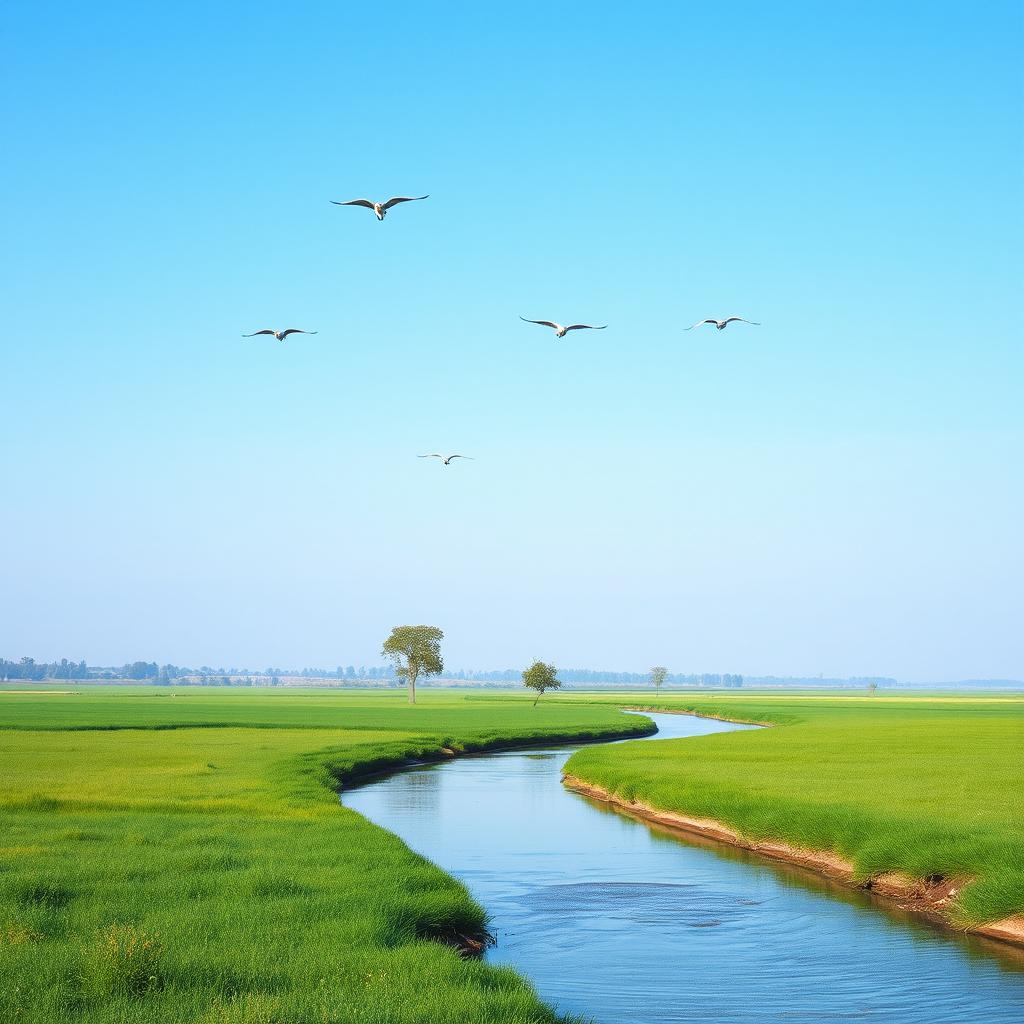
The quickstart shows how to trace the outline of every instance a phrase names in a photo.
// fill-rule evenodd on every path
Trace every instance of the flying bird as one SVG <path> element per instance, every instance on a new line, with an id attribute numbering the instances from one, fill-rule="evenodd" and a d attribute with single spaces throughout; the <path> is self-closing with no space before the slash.
<path id="1" fill-rule="evenodd" d="M 729 323 L 736 322 L 743 322 L 754 325 L 760 325 L 760 323 L 745 320 L 744 318 L 734 316 L 723 320 L 707 319 L 698 322 L 685 330 L 691 330 L 699 326 L 706 324 L 713 324 L 719 331 L 724 330 Z"/>
<path id="2" fill-rule="evenodd" d="M 567 326 L 563 326 L 555 322 L 540 320 L 531 320 L 521 317 L 519 318 L 525 322 L 536 324 L 552 328 L 555 332 L 556 338 L 563 338 L 568 331 L 583 329 L 605 329 L 609 325 L 597 326 L 582 324 L 575 324 Z"/>
<path id="3" fill-rule="evenodd" d="M 434 457 L 442 460 L 442 463 L 446 466 L 450 464 L 451 460 L 459 458 L 473 460 L 472 457 L 456 454 L 448 455 L 447 457 L 438 453 L 431 453 L 429 454 L 419 455 L 418 458 L 427 458 Z"/>
<path id="4" fill-rule="evenodd" d="M 281 331 L 270 329 L 266 329 L 255 332 L 253 334 L 243 335 L 243 339 L 263 335 L 273 335 L 278 341 L 282 341 L 288 336 L 295 333 L 310 334 L 317 334 L 317 331 L 308 331 L 292 328 Z"/>
<path id="5" fill-rule="evenodd" d="M 383 221 L 386 215 L 387 211 L 398 204 L 413 201 L 417 201 L 429 198 L 429 194 L 418 197 L 393 197 L 383 204 L 364 199 L 358 199 L 346 202 L 330 201 L 333 205 L 348 205 L 365 207 L 374 211 L 378 220 Z"/>

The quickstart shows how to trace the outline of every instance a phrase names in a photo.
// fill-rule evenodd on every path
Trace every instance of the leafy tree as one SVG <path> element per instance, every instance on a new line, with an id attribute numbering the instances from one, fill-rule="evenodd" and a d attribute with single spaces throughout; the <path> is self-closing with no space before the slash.
<path id="1" fill-rule="evenodd" d="M 661 666 L 655 666 L 650 669 L 651 681 L 656 690 L 660 691 L 660 687 L 664 683 L 668 673 L 667 667 Z"/>
<path id="2" fill-rule="evenodd" d="M 558 689 L 562 684 L 556 677 L 557 669 L 552 665 L 537 660 L 527 669 L 522 672 L 523 685 L 537 691 L 537 696 L 534 702 L 534 708 L 546 689 Z"/>
<path id="3" fill-rule="evenodd" d="M 440 674 L 444 668 L 439 643 L 445 635 L 439 627 L 423 625 L 394 627 L 382 647 L 382 655 L 393 662 L 397 676 L 406 680 L 409 703 L 415 703 L 415 684 L 420 675 L 427 676 Z"/>
<path id="4" fill-rule="evenodd" d="M 155 663 L 148 663 L 140 661 L 125 665 L 122 670 L 122 678 L 134 680 L 154 679 L 158 677 L 159 673 L 159 666 Z"/>

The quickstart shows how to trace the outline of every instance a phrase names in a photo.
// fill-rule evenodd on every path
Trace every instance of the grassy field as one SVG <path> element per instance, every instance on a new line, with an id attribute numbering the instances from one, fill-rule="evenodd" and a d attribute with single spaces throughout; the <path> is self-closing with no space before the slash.
<path id="1" fill-rule="evenodd" d="M 461 959 L 437 938 L 480 933 L 487 919 L 462 886 L 388 834 L 337 803 L 333 790 L 362 773 L 437 754 L 442 747 L 470 750 L 540 739 L 593 738 L 644 728 L 644 721 L 620 715 L 617 705 L 662 707 L 775 724 L 778 728 L 676 741 L 584 748 L 569 763 L 573 774 L 657 806 L 723 820 L 746 834 L 841 852 L 866 874 L 895 868 L 913 875 L 972 875 L 958 908 L 965 922 L 988 921 L 1024 910 L 1024 809 L 1021 794 L 1024 699 L 992 698 L 734 694 L 559 694 L 531 709 L 529 696 L 426 691 L 412 708 L 401 693 L 79 687 L 64 685 L 47 693 L 0 691 L 0 1021 L 201 1024 L 403 1024 L 407 1022 L 552 1022 L 553 1015 L 515 972 Z"/>
<path id="2" fill-rule="evenodd" d="M 956 915 L 965 924 L 990 922 L 1024 910 L 1024 698 L 1018 697 L 776 695 L 754 695 L 634 694 L 626 700 L 623 695 L 562 695 L 559 699 L 684 709 L 724 718 L 772 724 L 777 728 L 681 740 L 588 748 L 573 754 L 566 771 L 629 799 L 731 825 L 749 839 L 780 839 L 801 847 L 839 852 L 866 875 L 896 869 L 917 878 L 937 874 L 975 879 L 960 892 Z"/>
<path id="3" fill-rule="evenodd" d="M 461 959 L 453 949 L 429 938 L 481 932 L 486 915 L 460 884 L 407 849 L 399 840 L 339 805 L 332 790 L 359 773 L 435 753 L 442 747 L 481 749 L 535 738 L 596 737 L 645 727 L 606 704 L 543 702 L 531 709 L 528 698 L 427 692 L 413 709 L 400 693 L 75 688 L 64 684 L 61 693 L 0 692 L 0 1021 L 141 1024 L 383 1024 L 463 1022 L 550 1022 L 554 1016 L 515 972 Z"/>

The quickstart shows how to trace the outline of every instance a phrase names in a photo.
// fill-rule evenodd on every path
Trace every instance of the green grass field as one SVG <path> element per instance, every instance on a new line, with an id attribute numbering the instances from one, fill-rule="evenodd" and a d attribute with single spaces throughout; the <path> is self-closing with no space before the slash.
<path id="1" fill-rule="evenodd" d="M 1021 794 L 1024 698 L 840 697 L 833 695 L 566 693 L 546 696 L 534 710 L 531 695 L 426 691 L 412 708 L 400 692 L 64 687 L 47 693 L 0 689 L 0 1020 L 121 1024 L 404 1024 L 408 1022 L 552 1022 L 555 1018 L 517 973 L 461 958 L 438 938 L 481 933 L 487 916 L 460 884 L 407 849 L 399 840 L 339 805 L 333 791 L 359 774 L 437 755 L 443 746 L 472 751 L 542 739 L 595 738 L 646 728 L 644 720 L 619 714 L 618 705 L 685 709 L 778 726 L 772 729 L 675 741 L 588 747 L 575 754 L 569 768 L 583 778 L 658 806 L 725 820 L 752 838 L 771 837 L 847 855 L 866 874 L 884 870 L 973 876 L 958 908 L 965 922 L 988 921 L 1024 910 L 1024 815 Z"/>
<path id="2" fill-rule="evenodd" d="M 1012 696 L 998 698 L 737 694 L 709 696 L 634 694 L 627 701 L 623 695 L 564 695 L 565 699 L 690 710 L 719 717 L 774 724 L 775 728 L 681 740 L 596 747 L 580 750 L 568 761 L 567 772 L 623 796 L 658 807 L 726 822 L 750 839 L 779 839 L 807 848 L 839 852 L 866 875 L 896 869 L 917 878 L 937 874 L 975 879 L 960 892 L 956 915 L 965 924 L 990 922 L 1024 910 L 1024 698 Z"/>
<path id="3" fill-rule="evenodd" d="M 481 932 L 486 915 L 460 884 L 407 849 L 399 840 L 339 805 L 332 789 L 361 772 L 435 754 L 443 746 L 471 750 L 541 738 L 595 737 L 643 729 L 647 724 L 603 704 L 543 702 L 531 709 L 530 698 L 428 692 L 411 708 L 400 693 L 82 688 L 66 694 L 0 691 L 0 1016 L 5 1022 L 158 1022 L 162 1024 L 401 1024 L 405 1022 L 550 1022 L 554 1016 L 515 972 L 460 958 L 454 949 L 429 938 Z"/>

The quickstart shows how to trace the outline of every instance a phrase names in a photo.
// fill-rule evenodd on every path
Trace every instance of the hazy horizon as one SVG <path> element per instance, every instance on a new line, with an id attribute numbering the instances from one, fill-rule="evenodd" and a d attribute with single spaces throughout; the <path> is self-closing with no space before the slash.
<path id="1" fill-rule="evenodd" d="M 960 685 L 970 687 L 997 686 L 1024 687 L 1024 679 L 993 677 L 939 678 L 924 680 L 900 679 L 880 672 L 861 676 L 806 676 L 752 672 L 747 675 L 681 666 L 670 666 L 665 686 L 731 686 L 728 681 L 697 677 L 739 677 L 745 686 L 777 685 L 789 687 L 821 684 L 830 687 L 845 685 L 853 686 L 875 680 L 881 685 L 954 687 Z M 242 661 L 231 661 L 215 665 L 203 660 L 188 665 L 180 660 L 160 663 L 140 659 L 139 663 L 173 668 L 183 674 L 229 675 L 256 678 L 276 675 L 287 678 L 308 679 L 312 684 L 357 683 L 377 684 L 397 681 L 390 663 L 319 665 L 273 665 L 261 667 Z M 649 668 L 598 668 L 582 665 L 564 665 L 556 667 L 564 686 L 585 688 L 590 684 L 634 686 L 644 685 L 641 678 L 649 675 Z M 506 684 L 513 686 L 519 682 L 520 669 L 511 667 L 454 666 L 448 663 L 437 678 L 424 678 L 422 685 L 456 682 L 485 687 Z M 131 677 L 118 677 L 108 680 L 97 677 L 65 679 L 49 675 L 44 681 L 84 683 L 122 682 Z M 90 671 L 116 671 L 133 665 L 123 660 L 86 664 Z M 79 666 L 84 659 L 68 658 L 64 655 L 54 658 L 36 658 L 27 654 L 38 665 L 60 664 L 62 659 L 72 666 Z M 597 677 L 589 681 L 572 677 L 581 673 L 588 673 Z M 0 651 L 0 679 L 4 678 L 3 661 L 7 655 Z M 638 677 L 627 681 L 613 679 L 617 674 Z M 485 678 L 511 673 L 510 679 Z M 9 665 L 22 660 L 20 656 L 7 659 Z M 139 683 L 152 683 L 152 678 L 139 678 Z"/>
<path id="2" fill-rule="evenodd" d="M 497 665 L 705 666 L 746 675 L 892 676 L 909 681 L 1024 677 L 1022 316 L 1021 5 L 758 5 L 620 12 L 579 4 L 433 10 L 399 2 L 385 29 L 353 31 L 352 13 L 321 3 L 288 10 L 287 16 L 188 4 L 158 11 L 116 2 L 93 11 L 13 5 L 2 13 L 9 85 L 0 102 L 12 144 L 3 164 L 5 327 L 3 338 L 0 651 L 11 657 L 225 664 L 326 665 L 373 663 L 392 625 L 424 621 L 444 628 L 447 663 Z M 334 207 L 329 200 L 429 194 L 378 223 L 367 209 Z M 519 316 L 611 325 L 559 340 Z M 241 334 L 285 325 L 320 331 L 281 342 Z M 688 331 L 698 318 L 731 314 L 762 322 Z M 460 451 L 476 459 L 444 467 L 417 454 Z"/>

